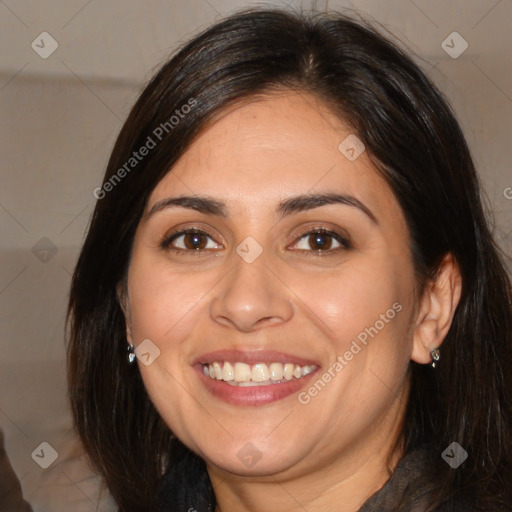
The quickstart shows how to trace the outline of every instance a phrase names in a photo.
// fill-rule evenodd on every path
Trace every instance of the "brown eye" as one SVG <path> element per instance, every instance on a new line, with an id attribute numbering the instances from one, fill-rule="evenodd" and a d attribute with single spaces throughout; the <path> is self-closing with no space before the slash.
<path id="1" fill-rule="evenodd" d="M 185 247 L 190 250 L 199 249 L 203 249 L 206 247 L 207 243 L 206 237 L 204 235 L 197 233 L 188 233 L 183 235 L 183 239 Z"/>
<path id="2" fill-rule="evenodd" d="M 165 239 L 162 243 L 162 247 L 175 251 L 180 252 L 200 251 L 206 249 L 215 249 L 219 246 L 214 242 L 208 234 L 203 231 L 194 229 L 190 229 L 176 233 Z M 212 240 L 212 244 L 208 241 Z"/>
<path id="3" fill-rule="evenodd" d="M 341 249 L 348 249 L 351 247 L 349 241 L 338 233 L 324 229 L 314 229 L 297 237 L 298 242 L 296 244 L 297 248 L 306 252 L 327 253 L 334 253 Z M 333 244 L 338 244 L 333 246 Z"/>
<path id="4" fill-rule="evenodd" d="M 332 241 L 332 236 L 324 233 L 315 233 L 309 235 L 308 240 L 308 244 L 309 242 L 311 248 L 315 250 L 325 250 L 329 249 L 332 245 L 333 239 Z"/>

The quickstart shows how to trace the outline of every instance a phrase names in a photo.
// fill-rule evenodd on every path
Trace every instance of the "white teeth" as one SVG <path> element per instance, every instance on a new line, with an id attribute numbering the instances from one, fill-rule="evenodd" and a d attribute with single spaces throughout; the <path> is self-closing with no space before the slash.
<path id="1" fill-rule="evenodd" d="M 284 377 L 283 370 L 283 365 L 280 363 L 273 363 L 269 365 L 270 376 L 271 380 L 276 381 L 276 380 L 280 380 Z"/>
<path id="2" fill-rule="evenodd" d="M 252 367 L 252 371 L 251 378 L 253 382 L 261 382 L 269 380 L 270 375 L 269 370 L 266 364 L 262 363 L 258 363 L 260 364 L 256 364 Z"/>
<path id="3" fill-rule="evenodd" d="M 302 366 L 289 363 L 284 364 L 280 363 L 272 363 L 268 365 L 264 363 L 258 363 L 251 366 L 245 363 L 235 361 L 234 365 L 228 362 L 223 363 L 215 361 L 207 365 L 203 365 L 204 374 L 215 380 L 222 380 L 232 385 L 239 385 L 244 387 L 251 386 L 276 384 L 300 378 L 309 374 L 317 368 L 315 365 L 308 365 Z"/>
<path id="4" fill-rule="evenodd" d="M 284 378 L 287 380 L 291 380 L 293 376 L 294 369 L 294 365 L 289 363 L 284 365 Z"/>
<path id="5" fill-rule="evenodd" d="M 229 362 L 225 362 L 223 367 L 222 370 L 222 380 L 227 381 L 233 381 L 234 379 L 234 374 L 233 367 Z"/>
<path id="6" fill-rule="evenodd" d="M 251 368 L 247 363 L 236 362 L 234 365 L 234 380 L 238 382 L 250 381 L 252 375 Z"/>
<path id="7" fill-rule="evenodd" d="M 305 365 L 307 366 L 303 366 L 301 372 L 302 370 L 302 376 L 304 376 L 310 374 L 316 367 L 313 365 Z"/>
<path id="8" fill-rule="evenodd" d="M 222 370 L 220 365 L 218 362 L 214 362 L 213 365 L 214 372 L 215 374 L 215 378 L 219 380 L 222 379 Z"/>

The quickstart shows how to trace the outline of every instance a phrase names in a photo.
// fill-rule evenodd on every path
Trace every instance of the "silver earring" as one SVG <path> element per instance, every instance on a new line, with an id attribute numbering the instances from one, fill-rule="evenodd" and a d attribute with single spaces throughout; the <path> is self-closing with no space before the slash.
<path id="1" fill-rule="evenodd" d="M 434 349 L 430 354 L 432 358 L 432 362 L 431 364 L 432 368 L 436 368 L 437 362 L 439 361 L 440 357 L 440 350 L 438 349 Z"/>
<path id="2" fill-rule="evenodd" d="M 128 354 L 128 360 L 129 364 L 132 364 L 135 360 L 136 356 L 135 352 L 135 348 L 133 344 L 129 343 L 127 348 Z"/>

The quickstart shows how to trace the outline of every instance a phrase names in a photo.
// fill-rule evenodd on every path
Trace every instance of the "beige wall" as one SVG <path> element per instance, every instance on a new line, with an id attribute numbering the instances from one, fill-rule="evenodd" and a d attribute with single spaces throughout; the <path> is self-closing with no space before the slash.
<path id="1" fill-rule="evenodd" d="M 26 1 L 7 0 L 0 4 L 0 139 L 1 161 L 0 202 L 0 427 L 6 436 L 6 447 L 27 496 L 36 511 L 95 510 L 97 483 L 81 456 L 73 436 L 66 403 L 63 323 L 69 280 L 94 203 L 93 189 L 99 185 L 112 144 L 138 91 L 156 68 L 178 43 L 235 8 L 256 5 L 235 0 L 141 1 Z M 497 240 L 510 254 L 512 250 L 512 199 L 505 198 L 505 189 L 512 187 L 511 156 L 512 90 L 510 20 L 512 16 L 512 2 L 493 0 L 394 0 L 364 0 L 349 2 L 316 2 L 317 8 L 344 7 L 360 9 L 382 23 L 418 54 L 421 65 L 448 96 L 462 124 L 479 169 L 496 218 Z M 441 42 L 455 30 L 469 42 L 468 50 L 457 59 L 450 58 L 441 47 Z M 54 464 L 44 471 L 31 458 L 32 451 L 45 440 L 60 454 Z M 42 59 L 31 47 L 31 42 L 43 31 L 50 33 L 60 46 L 48 59 Z M 44 237 L 50 240 L 41 242 L 49 261 L 40 261 L 31 249 Z M 110 509 L 107 502 L 101 502 L 102 510 Z"/>

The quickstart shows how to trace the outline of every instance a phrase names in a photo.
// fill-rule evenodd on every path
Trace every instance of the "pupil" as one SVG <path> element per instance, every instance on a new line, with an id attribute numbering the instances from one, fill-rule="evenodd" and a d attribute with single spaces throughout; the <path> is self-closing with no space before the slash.
<path id="1" fill-rule="evenodd" d="M 205 245 L 201 243 L 201 234 L 193 233 L 188 235 L 189 244 L 186 244 L 192 249 L 196 249 L 203 248 L 200 246 Z"/>
<path id="2" fill-rule="evenodd" d="M 311 236 L 313 236 L 313 241 L 315 245 L 316 246 L 320 246 L 320 248 L 325 248 L 326 244 L 327 246 L 329 245 L 326 241 L 326 237 L 325 235 L 320 233 L 317 233 Z"/>

